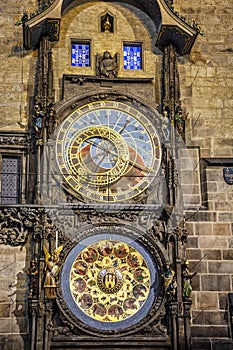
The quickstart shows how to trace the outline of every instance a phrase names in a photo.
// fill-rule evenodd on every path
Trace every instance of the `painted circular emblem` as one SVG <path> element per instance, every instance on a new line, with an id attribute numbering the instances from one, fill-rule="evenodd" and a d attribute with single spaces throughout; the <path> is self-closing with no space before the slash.
<path id="1" fill-rule="evenodd" d="M 73 299 L 80 310 L 90 317 L 105 322 L 118 322 L 126 319 L 137 313 L 143 306 L 147 299 L 150 289 L 150 273 L 146 261 L 138 250 L 125 242 L 117 240 L 111 241 L 103 240 L 94 243 L 83 249 L 78 255 L 73 263 L 70 273 L 70 287 Z"/>
<path id="2" fill-rule="evenodd" d="M 97 279 L 97 284 L 100 290 L 105 293 L 108 294 L 113 294 L 119 291 L 123 285 L 123 278 L 122 273 L 118 270 L 114 268 L 103 268 L 99 273 Z"/>
<path id="3" fill-rule="evenodd" d="M 116 330 L 124 330 L 128 329 L 145 318 L 154 303 L 159 292 L 160 281 L 156 263 L 150 252 L 146 249 L 142 243 L 128 236 L 113 232 L 109 233 L 108 229 L 101 227 L 101 233 L 86 237 L 74 246 L 69 252 L 62 268 L 60 281 L 62 297 L 67 307 L 63 310 L 65 314 L 69 313 L 74 322 L 94 333 L 97 328 L 100 332 Z M 64 309 L 62 303 L 60 308 Z"/>

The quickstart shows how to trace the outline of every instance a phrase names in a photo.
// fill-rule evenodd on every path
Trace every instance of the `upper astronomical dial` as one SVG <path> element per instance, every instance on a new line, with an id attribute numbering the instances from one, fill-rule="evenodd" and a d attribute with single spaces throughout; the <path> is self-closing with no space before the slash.
<path id="1" fill-rule="evenodd" d="M 61 125 L 58 131 L 56 146 L 56 156 L 58 165 L 66 182 L 74 191 L 80 194 L 87 199 L 96 201 L 107 202 L 122 202 L 136 196 L 144 191 L 153 181 L 159 170 L 161 157 L 161 150 L 159 138 L 157 132 L 152 123 L 146 116 L 135 108 L 121 102 L 105 101 L 100 101 L 82 106 L 73 112 Z"/>

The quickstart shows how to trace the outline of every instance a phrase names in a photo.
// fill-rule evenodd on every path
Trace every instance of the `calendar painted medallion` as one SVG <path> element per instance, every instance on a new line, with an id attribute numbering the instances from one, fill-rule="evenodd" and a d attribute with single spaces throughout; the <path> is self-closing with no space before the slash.
<path id="1" fill-rule="evenodd" d="M 73 264 L 70 274 L 70 287 L 73 299 L 79 308 L 90 317 L 105 322 L 116 322 L 127 319 L 139 311 L 146 301 L 150 290 L 150 273 L 146 262 L 142 255 L 133 247 L 125 242 L 119 241 L 107 241 L 103 240 L 95 243 L 86 248 L 78 255 Z"/>
<path id="2" fill-rule="evenodd" d="M 105 100 L 91 103 L 82 106 L 77 109 L 63 121 L 58 131 L 56 143 L 56 160 L 64 181 L 73 192 L 83 196 L 85 200 L 109 203 L 114 202 L 123 202 L 135 197 L 145 191 L 152 183 L 156 177 L 160 167 L 161 157 L 161 147 L 158 134 L 151 120 L 144 114 L 130 105 L 121 102 Z"/>
<path id="3" fill-rule="evenodd" d="M 156 265 L 151 256 L 141 244 L 127 237 L 116 234 L 111 235 L 110 240 L 108 235 L 103 234 L 85 239 L 73 248 L 66 259 L 62 272 L 62 277 L 61 281 L 63 297 L 72 313 L 80 321 L 92 327 L 104 330 L 119 329 L 128 327 L 135 324 L 145 317 L 152 305 L 158 292 L 159 280 Z"/>

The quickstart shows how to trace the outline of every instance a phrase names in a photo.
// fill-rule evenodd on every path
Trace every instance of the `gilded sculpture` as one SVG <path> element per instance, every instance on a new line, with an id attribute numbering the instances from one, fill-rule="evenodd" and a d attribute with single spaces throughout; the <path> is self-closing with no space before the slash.
<path id="1" fill-rule="evenodd" d="M 60 246 L 53 251 L 52 255 L 49 253 L 45 245 L 43 247 L 45 258 L 46 267 L 45 265 L 45 276 L 44 283 L 45 293 L 45 297 L 50 298 L 55 298 L 56 296 L 56 278 L 60 269 L 59 261 L 59 257 L 61 252 L 64 246 Z"/>

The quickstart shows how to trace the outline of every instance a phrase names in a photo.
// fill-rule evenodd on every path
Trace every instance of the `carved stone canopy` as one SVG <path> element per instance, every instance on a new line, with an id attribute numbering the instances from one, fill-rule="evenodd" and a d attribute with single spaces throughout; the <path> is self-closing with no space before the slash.
<path id="1" fill-rule="evenodd" d="M 155 24 L 158 34 L 156 45 L 162 52 L 166 46 L 172 41 L 179 54 L 183 55 L 189 53 L 197 36 L 200 32 L 200 28 L 194 23 L 187 23 L 184 17 L 181 16 L 164 0 L 151 1 L 135 0 L 133 2 L 129 1 L 119 1 L 123 3 L 129 3 L 145 12 L 152 20 Z M 16 23 L 19 24 L 23 23 L 24 33 L 24 47 L 29 48 L 37 47 L 41 37 L 45 35 L 48 36 L 51 41 L 55 41 L 59 40 L 60 22 L 62 15 L 69 6 L 71 6 L 72 0 L 55 0 L 50 2 L 45 6 L 41 8 L 36 12 L 31 14 L 24 14 L 21 20 Z M 75 6 L 77 6 L 84 1 L 75 1 Z"/>

